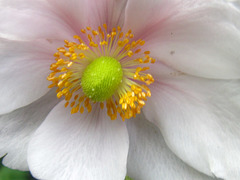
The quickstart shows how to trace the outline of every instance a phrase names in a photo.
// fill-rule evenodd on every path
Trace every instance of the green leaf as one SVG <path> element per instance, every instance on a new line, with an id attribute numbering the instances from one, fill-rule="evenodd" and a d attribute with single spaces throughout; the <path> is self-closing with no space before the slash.
<path id="1" fill-rule="evenodd" d="M 2 166 L 0 170 L 0 179 L 3 180 L 28 180 L 29 178 L 29 174 L 27 172 L 23 172 L 15 170 L 12 170 L 8 168 Z"/>
<path id="2" fill-rule="evenodd" d="M 134 180 L 132 179 L 128 176 L 126 176 L 125 180 Z"/>

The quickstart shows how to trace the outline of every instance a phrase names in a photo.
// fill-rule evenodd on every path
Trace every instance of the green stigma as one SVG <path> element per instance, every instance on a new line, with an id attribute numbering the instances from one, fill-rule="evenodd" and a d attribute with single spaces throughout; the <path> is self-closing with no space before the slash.
<path id="1" fill-rule="evenodd" d="M 100 102 L 109 99 L 115 92 L 119 86 L 122 81 L 123 73 L 121 65 L 117 60 L 111 57 L 105 56 L 103 56 L 96 59 L 88 65 L 86 69 L 84 70 L 81 82 L 82 89 L 86 96 L 90 98 L 91 100 Z"/>

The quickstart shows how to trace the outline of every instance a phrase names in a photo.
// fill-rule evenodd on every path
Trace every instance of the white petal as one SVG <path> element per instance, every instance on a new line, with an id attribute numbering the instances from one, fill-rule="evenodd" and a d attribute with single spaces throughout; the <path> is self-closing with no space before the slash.
<path id="1" fill-rule="evenodd" d="M 0 69 L 0 82 L 1 86 L 0 90 L 0 94 L 2 94 L 0 101 L 0 114 L 8 113 L 13 110 L 29 104 L 42 96 L 47 93 L 49 89 L 48 86 L 50 82 L 46 80 L 47 77 L 50 72 L 49 67 L 52 62 L 54 62 L 54 58 L 53 55 L 55 51 L 54 49 L 56 48 L 54 43 L 46 41 L 35 41 L 27 42 L 9 41 L 1 39 L 0 44 L 1 49 L 0 54 L 1 59 L 0 60 L 1 64 Z"/>
<path id="2" fill-rule="evenodd" d="M 240 81 L 217 81 L 183 76 L 176 79 L 169 79 L 165 82 L 157 83 L 152 87 L 152 98 L 149 99 L 144 111 L 147 118 L 159 127 L 170 149 L 185 162 L 193 167 L 206 174 L 211 175 L 228 180 L 235 180 L 240 179 L 240 173 L 239 169 L 240 165 L 240 124 L 239 120 L 240 114 Z"/>
<path id="3" fill-rule="evenodd" d="M 87 112 L 83 114 L 71 114 L 69 108 L 64 108 L 64 102 L 57 105 L 50 113 L 46 119 L 36 132 L 30 143 L 28 153 L 28 161 L 30 168 L 30 170 L 35 177 L 40 179 L 63 180 L 69 179 L 74 180 L 78 180 L 79 178 L 89 180 L 123 180 L 126 174 L 126 168 L 128 148 L 128 134 L 125 124 L 120 120 L 111 121 L 105 111 L 93 108 L 93 112 L 89 114 Z"/>
<path id="4" fill-rule="evenodd" d="M 212 180 L 214 179 L 201 173 L 195 170 L 184 163 L 180 159 L 175 156 L 167 146 L 158 128 L 149 122 L 142 116 L 131 120 L 127 121 L 127 126 L 129 134 L 130 140 L 129 152 L 128 159 L 128 170 L 127 174 L 132 178 L 138 180 L 157 180 L 161 179 L 166 180 Z"/>
<path id="5" fill-rule="evenodd" d="M 158 1 L 154 0 L 137 2 L 137 0 L 130 0 L 126 10 L 126 21 L 125 26 L 133 29 L 133 32 L 137 31 L 136 36 L 145 40 L 146 42 L 145 46 L 151 51 L 151 55 L 157 58 L 158 61 L 162 61 L 170 66 L 183 72 L 202 77 L 229 79 L 236 79 L 240 77 L 240 72 L 238 67 L 240 67 L 240 52 L 238 47 L 240 47 L 240 25 L 239 21 L 240 17 L 240 11 L 227 3 L 220 1 L 199 1 L 193 0 Z M 150 13 L 145 13 L 143 17 L 141 12 L 152 12 Z M 139 21 L 139 16 L 142 20 Z"/>
<path id="6" fill-rule="evenodd" d="M 163 80 L 167 80 L 165 79 L 177 77 L 182 75 L 185 73 L 182 73 L 182 72 L 172 68 L 169 66 L 160 61 L 157 61 L 153 64 L 151 64 L 149 65 L 150 69 L 148 72 L 152 75 L 153 75 L 154 79 L 158 81 Z"/>
<path id="7" fill-rule="evenodd" d="M 49 112 L 55 105 L 58 101 L 55 91 L 51 91 L 43 97 L 37 101 L 25 107 L 16 110 L 8 114 L 0 116 L 0 156 L 6 155 L 3 160 L 4 165 L 14 169 L 24 170 L 28 170 L 27 157 L 27 149 L 29 141 L 31 136 L 39 126 L 45 118 Z"/>
<path id="8" fill-rule="evenodd" d="M 227 0 L 225 1 L 229 2 L 238 9 L 240 10 L 240 0 Z"/>
<path id="9" fill-rule="evenodd" d="M 70 26 L 64 20 L 57 16 L 56 9 L 50 6 L 46 1 L 38 0 L 30 1 L 32 0 L 11 0 L 10 2 L 6 1 L 0 1 L 0 37 L 6 38 L 14 40 L 19 40 L 40 39 L 38 38 L 47 39 L 60 39 L 62 40 L 71 38 L 75 34 Z"/>

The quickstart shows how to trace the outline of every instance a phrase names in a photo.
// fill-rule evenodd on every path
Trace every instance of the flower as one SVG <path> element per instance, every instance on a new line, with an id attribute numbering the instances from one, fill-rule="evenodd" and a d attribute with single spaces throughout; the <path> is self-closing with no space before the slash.
<path id="1" fill-rule="evenodd" d="M 229 180 L 240 179 L 239 167 L 240 163 L 239 119 L 240 115 L 240 23 L 239 1 L 231 2 L 220 0 L 93 0 L 86 1 L 80 0 L 17 0 L 5 1 L 1 0 L 0 5 L 0 55 L 1 59 L 0 80 L 1 84 L 0 119 L 0 155 L 4 156 L 3 163 L 9 167 L 22 170 L 30 170 L 35 177 L 41 179 L 57 179 L 122 180 L 127 174 L 134 179 L 153 180 L 163 179 L 170 180 L 187 179 L 212 180 L 218 178 Z M 123 115 L 130 106 L 131 97 L 128 93 L 135 90 L 126 81 L 132 79 L 132 83 L 142 79 L 142 83 L 148 81 L 146 91 L 149 95 L 148 99 L 138 99 L 133 111 L 127 111 L 128 116 Z M 105 44 L 106 37 L 117 32 L 124 32 L 129 42 L 123 46 Z M 117 79 L 108 86 L 96 80 L 91 81 L 90 75 L 99 71 L 95 79 L 105 77 L 108 83 L 113 75 Z M 70 101 L 85 97 L 84 106 L 87 110 L 81 110 L 81 104 L 73 105 L 66 103 L 63 97 Z M 116 51 L 131 42 L 138 42 L 142 49 L 138 53 L 129 47 Z M 110 52 L 119 52 L 114 54 L 94 51 L 95 46 L 101 47 L 101 43 Z M 105 90 L 100 94 L 90 93 L 92 86 Z M 146 73 L 141 74 L 138 67 L 142 68 L 147 67 Z M 103 61 L 109 61 L 108 66 L 100 66 Z M 100 39 L 101 35 L 100 27 L 104 30 L 104 38 Z M 126 60 L 120 58 L 119 53 L 125 54 Z M 135 66 L 135 71 L 125 72 Z M 75 90 L 68 89 L 69 82 Z M 74 94 L 77 90 L 85 96 Z M 116 106 L 108 102 L 109 97 Z M 121 108 L 120 101 L 126 103 Z M 143 59 L 149 62 L 142 64 Z M 119 79 L 127 80 L 119 83 Z M 125 67 L 123 61 L 129 65 Z M 138 83 L 137 87 L 144 87 Z M 67 93 L 72 93 L 71 98 Z M 116 43 L 122 40 L 116 39 Z M 80 79 L 86 82 L 78 82 Z M 115 113 L 115 107 L 119 114 Z"/>

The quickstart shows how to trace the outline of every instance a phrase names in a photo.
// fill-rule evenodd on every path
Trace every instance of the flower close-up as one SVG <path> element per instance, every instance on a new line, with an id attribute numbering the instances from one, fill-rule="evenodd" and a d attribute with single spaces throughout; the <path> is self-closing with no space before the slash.
<path id="1" fill-rule="evenodd" d="M 0 155 L 3 159 L 2 164 L 10 168 L 30 172 L 36 179 L 51 180 L 124 180 L 127 175 L 134 180 L 240 180 L 240 0 L 212 0 L 0 0 L 0 95 Z"/>

